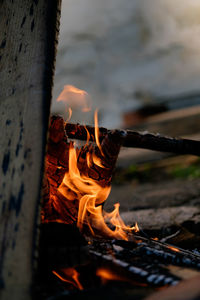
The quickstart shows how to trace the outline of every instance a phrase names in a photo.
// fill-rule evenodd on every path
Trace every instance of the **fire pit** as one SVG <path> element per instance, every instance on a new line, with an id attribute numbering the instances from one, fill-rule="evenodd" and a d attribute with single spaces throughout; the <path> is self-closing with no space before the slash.
<path id="1" fill-rule="evenodd" d="M 0 79 L 2 88 L 0 95 L 2 137 L 1 142 L 1 180 L 0 259 L 0 299 L 38 299 L 95 298 L 112 298 L 120 299 L 126 295 L 127 299 L 143 299 L 152 295 L 152 299 L 170 299 L 188 299 L 193 300 L 200 295 L 198 280 L 192 277 L 199 278 L 200 256 L 198 249 L 199 241 L 197 237 L 195 247 L 190 233 L 190 248 L 186 240 L 183 248 L 175 240 L 179 235 L 177 229 L 167 228 L 164 236 L 158 231 L 142 230 L 132 217 L 127 223 L 119 214 L 119 204 L 110 212 L 106 212 L 104 203 L 110 191 L 113 172 L 121 146 L 142 148 L 182 154 L 200 155 L 200 142 L 187 139 L 175 139 L 147 133 L 99 128 L 96 114 L 94 127 L 68 123 L 58 116 L 51 117 L 47 144 L 46 139 L 48 127 L 53 70 L 60 12 L 60 1 L 34 1 L 13 2 L 3 1 L 0 8 L 4 13 L 1 19 L 2 31 L 0 42 Z M 75 139 L 84 140 L 84 144 L 77 149 L 74 144 Z M 42 181 L 43 181 L 41 219 L 39 208 Z M 160 291 L 163 296 L 153 296 L 155 291 Z M 190 280 L 182 284 L 181 280 L 192 278 L 192 285 Z M 47 149 L 44 168 L 45 145 Z M 192 215 L 195 219 L 196 212 L 192 210 Z"/>
<path id="2" fill-rule="evenodd" d="M 182 249 L 167 242 L 174 234 L 160 241 L 140 230 L 137 223 L 125 225 L 119 214 L 119 207 L 117 203 L 113 212 L 108 213 L 103 210 L 103 203 L 106 199 L 110 191 L 112 174 L 121 145 L 134 146 L 140 144 L 141 148 L 160 149 L 172 149 L 177 153 L 193 153 L 198 150 L 199 143 L 197 141 L 174 139 L 151 134 L 117 130 L 111 131 L 104 128 L 98 128 L 97 111 L 95 117 L 95 127 L 77 125 L 66 123 L 60 116 L 52 116 L 50 124 L 50 130 L 46 160 L 46 175 L 44 179 L 42 217 L 41 254 L 40 273 L 45 280 L 44 289 L 39 293 L 56 294 L 60 300 L 65 295 L 73 294 L 79 290 L 83 290 L 89 298 L 91 288 L 95 290 L 123 284 L 123 291 L 133 289 L 139 299 L 143 299 L 150 291 L 164 287 L 176 285 L 183 279 L 182 273 L 192 272 L 192 276 L 198 275 L 200 266 L 200 253 Z M 75 149 L 74 142 L 69 141 L 69 137 L 74 139 L 86 140 L 85 144 L 80 148 Z M 197 143 L 197 147 L 193 147 L 192 143 Z M 49 290 L 49 282 L 53 287 Z M 42 279 L 39 275 L 41 285 Z"/>

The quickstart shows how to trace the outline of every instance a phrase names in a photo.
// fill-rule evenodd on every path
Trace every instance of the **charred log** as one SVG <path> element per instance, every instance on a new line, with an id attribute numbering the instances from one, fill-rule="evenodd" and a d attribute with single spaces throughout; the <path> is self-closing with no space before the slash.
<path id="1" fill-rule="evenodd" d="M 181 248 L 172 246 L 172 245 L 159 241 L 155 241 L 155 240 L 142 237 L 136 237 L 136 240 L 140 239 L 139 240 L 139 248 L 138 248 L 140 253 L 146 255 L 155 259 L 159 259 L 160 263 L 162 261 L 169 264 L 178 265 L 188 267 L 192 267 L 200 270 L 200 255 L 199 255 L 188 250 L 185 250 Z"/>
<path id="2" fill-rule="evenodd" d="M 140 148 L 158 151 L 163 152 L 169 152 L 179 154 L 188 154 L 200 156 L 200 141 L 186 139 L 182 139 L 167 137 L 158 134 L 154 134 L 145 132 L 142 133 L 130 130 L 123 131 L 126 135 L 123 142 L 123 147 L 129 147 Z M 87 140 L 87 130 L 90 135 L 90 141 L 95 141 L 94 136 L 95 129 L 91 126 L 85 126 L 78 124 L 74 124 L 66 123 L 65 126 L 66 131 L 69 138 L 83 140 Z M 111 131 L 105 128 L 101 127 L 99 129 L 99 138 L 101 142 L 105 135 Z M 122 130 L 114 130 L 120 135 Z"/>
<path id="3" fill-rule="evenodd" d="M 67 185 L 62 184 L 65 175 L 69 170 L 69 153 L 70 147 L 74 147 L 74 144 L 68 140 L 68 132 L 65 131 L 64 120 L 58 116 L 52 116 L 50 123 L 49 136 L 47 149 L 45 173 L 43 184 L 43 194 L 42 217 L 42 222 L 56 221 L 65 222 L 63 223 L 71 224 L 75 223 L 77 218 L 79 202 L 77 193 L 71 190 Z M 77 165 L 80 175 L 93 180 L 102 187 L 109 187 L 111 183 L 112 175 L 121 145 L 125 136 L 123 132 L 109 131 L 101 141 L 100 147 L 90 144 L 85 145 L 79 149 L 76 149 L 77 161 Z M 59 191 L 59 187 L 65 190 L 65 196 Z"/>
<path id="4" fill-rule="evenodd" d="M 184 268 L 190 268 L 196 270 L 193 274 L 198 274 L 200 267 L 200 256 L 190 251 L 175 247 L 168 244 L 139 236 L 135 236 L 133 242 L 127 241 L 113 240 L 112 242 L 106 241 L 94 241 L 93 245 L 89 247 L 91 256 L 99 262 L 97 263 L 110 268 L 117 268 L 119 273 L 127 272 L 131 276 L 137 281 L 146 283 L 149 285 L 157 286 L 176 285 L 182 278 L 180 272 L 171 272 L 171 268 L 167 266 L 180 266 L 184 271 Z"/>

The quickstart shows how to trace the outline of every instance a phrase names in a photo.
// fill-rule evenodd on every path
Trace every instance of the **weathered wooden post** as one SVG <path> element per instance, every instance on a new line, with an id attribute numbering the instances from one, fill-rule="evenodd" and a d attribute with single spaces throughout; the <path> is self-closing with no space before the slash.
<path id="1" fill-rule="evenodd" d="M 0 162 L 1 166 L 0 175 L 0 299 L 30 299 L 34 272 L 37 238 L 37 231 L 41 184 L 43 172 L 43 164 L 48 124 L 56 47 L 59 28 L 59 24 L 61 0 L 21 0 L 17 1 L 9 0 L 1 0 L 0 5 L 0 133 Z"/>

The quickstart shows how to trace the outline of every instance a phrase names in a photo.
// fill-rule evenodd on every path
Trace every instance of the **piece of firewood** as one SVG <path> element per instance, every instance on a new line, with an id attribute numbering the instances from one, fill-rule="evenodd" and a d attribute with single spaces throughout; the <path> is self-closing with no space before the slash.
<path id="1" fill-rule="evenodd" d="M 43 185 L 42 222 L 49 222 L 57 221 L 69 224 L 74 224 L 77 220 L 80 196 L 84 195 L 83 191 L 78 191 L 79 195 L 74 192 L 67 184 L 68 183 L 62 184 L 65 175 L 69 170 L 69 153 L 70 145 L 74 145 L 69 141 L 64 128 L 64 120 L 58 116 L 53 116 L 50 123 L 49 136 L 46 159 L 45 174 Z M 77 166 L 81 176 L 91 179 L 103 188 L 110 186 L 113 172 L 124 136 L 123 131 L 120 135 L 114 131 L 109 131 L 101 141 L 101 150 L 95 145 L 83 145 L 80 149 L 76 149 L 77 159 Z M 60 185 L 67 192 L 65 197 L 59 190 Z M 89 153 L 89 166 L 87 157 Z"/>
<path id="2" fill-rule="evenodd" d="M 123 146 L 126 147 L 142 148 L 147 149 L 164 152 L 169 152 L 179 154 L 188 154 L 200 156 L 200 141 L 194 140 L 176 138 L 166 137 L 159 134 L 154 134 L 146 132 L 138 132 L 130 130 L 124 130 L 125 137 L 123 142 Z M 89 125 L 85 126 L 78 124 L 65 123 L 65 127 L 66 131 L 69 138 L 77 139 L 82 140 L 87 140 L 88 131 L 90 135 L 90 141 L 95 141 L 95 128 Z M 100 142 L 110 130 L 107 129 L 100 126 L 99 131 L 99 136 Z M 116 134 L 121 134 L 122 130 L 115 130 Z"/>

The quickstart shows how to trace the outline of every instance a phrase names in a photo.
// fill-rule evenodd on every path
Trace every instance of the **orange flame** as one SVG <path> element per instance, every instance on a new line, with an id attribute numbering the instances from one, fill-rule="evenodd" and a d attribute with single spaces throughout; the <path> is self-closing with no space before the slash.
<path id="1" fill-rule="evenodd" d="M 76 288 L 80 290 L 83 290 L 83 286 L 81 284 L 79 280 L 79 273 L 73 268 L 65 268 L 67 269 L 63 269 L 59 270 L 61 271 L 63 275 L 61 275 L 57 272 L 53 270 L 52 273 L 57 276 L 57 277 L 63 281 L 71 284 Z"/>
<path id="2" fill-rule="evenodd" d="M 71 142 L 69 150 L 69 170 L 65 174 L 62 184 L 59 186 L 58 191 L 65 197 L 70 201 L 70 198 L 68 194 L 70 190 L 76 194 L 76 198 L 79 203 L 77 225 L 82 231 L 83 225 L 86 224 L 90 230 L 91 234 L 94 235 L 94 231 L 97 230 L 103 234 L 108 237 L 113 238 L 128 240 L 128 236 L 127 232 L 129 232 L 133 230 L 137 232 L 139 231 L 138 224 L 132 227 L 126 226 L 120 216 L 119 211 L 119 204 L 115 204 L 115 209 L 110 213 L 103 211 L 102 204 L 107 198 L 110 192 L 111 188 L 110 186 L 101 187 L 98 182 L 93 179 L 81 174 L 78 168 L 77 163 L 77 152 L 72 143 Z M 90 167 L 92 162 L 101 168 L 105 167 L 101 164 L 101 160 L 95 154 L 88 151 L 86 155 L 86 161 L 88 166 Z M 95 113 L 95 130 L 96 142 L 101 152 L 103 152 L 99 141 L 98 134 L 98 121 L 97 110 Z M 114 231 L 108 227 L 107 222 L 108 222 L 114 227 Z"/>
<path id="3" fill-rule="evenodd" d="M 90 144 L 89 143 L 90 138 L 90 134 L 85 124 L 84 127 L 87 133 L 87 138 L 86 145 Z"/>
<path id="4" fill-rule="evenodd" d="M 63 90 L 60 94 L 57 99 L 58 102 L 62 101 L 65 105 L 70 107 L 71 108 L 77 108 L 81 107 L 83 112 L 88 112 L 91 110 L 90 99 L 90 98 L 87 92 L 76 87 L 72 85 L 65 85 Z"/>
<path id="5" fill-rule="evenodd" d="M 147 286 L 147 284 L 146 283 L 136 282 L 132 279 L 129 278 L 124 275 L 121 275 L 121 276 L 115 273 L 111 270 L 107 268 L 102 268 L 104 267 L 97 269 L 96 274 L 96 276 L 100 277 L 102 283 L 106 283 L 108 281 L 116 281 L 127 282 L 134 285 L 141 286 Z"/>
<path id="6" fill-rule="evenodd" d="M 96 143 L 99 149 L 102 156 L 104 156 L 104 154 L 101 147 L 99 139 L 99 134 L 98 119 L 98 110 L 95 110 L 94 118 L 95 124 L 95 137 Z"/>
<path id="7" fill-rule="evenodd" d="M 168 248 L 175 252 L 179 252 L 181 251 L 177 248 L 172 246 L 168 246 Z"/>
<path id="8" fill-rule="evenodd" d="M 103 281 L 113 280 L 114 281 L 123 281 L 123 278 L 112 271 L 106 268 L 99 268 L 98 270 L 97 268 L 96 275 L 96 276 L 100 277 L 102 280 Z"/>

